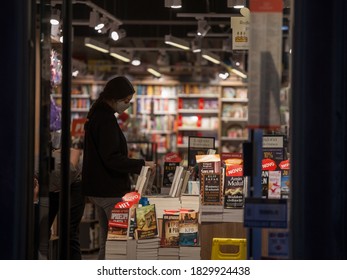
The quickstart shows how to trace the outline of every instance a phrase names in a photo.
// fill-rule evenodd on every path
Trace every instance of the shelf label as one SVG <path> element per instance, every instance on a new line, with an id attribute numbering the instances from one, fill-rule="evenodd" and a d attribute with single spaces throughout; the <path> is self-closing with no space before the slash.
<path id="1" fill-rule="evenodd" d="M 273 199 L 251 198 L 245 198 L 244 219 L 244 227 L 271 228 L 287 228 L 287 200 L 283 199 Z"/>

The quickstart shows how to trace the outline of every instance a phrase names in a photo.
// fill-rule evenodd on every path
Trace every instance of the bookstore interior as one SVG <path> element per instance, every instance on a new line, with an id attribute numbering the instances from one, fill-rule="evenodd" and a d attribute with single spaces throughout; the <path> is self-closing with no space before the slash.
<path id="1" fill-rule="evenodd" d="M 84 125 L 89 110 L 109 79 L 124 74 L 136 88 L 131 107 L 123 113 L 116 116 L 128 143 L 129 157 L 154 161 L 157 167 L 154 174 L 143 166 L 140 176 L 131 174 L 132 190 L 112 209 L 106 245 L 106 259 L 200 260 L 219 259 L 288 259 L 289 201 L 291 197 L 289 127 L 291 25 L 290 12 L 292 1 L 219 1 L 186 1 L 164 0 L 155 2 L 153 9 L 144 5 L 145 1 L 73 1 L 71 28 L 62 26 L 70 20 L 62 18 L 62 1 L 47 1 L 50 5 L 37 4 L 37 13 L 41 21 L 36 68 L 42 80 L 36 90 L 36 116 L 35 162 L 41 172 L 46 167 L 45 158 L 41 153 L 47 153 L 50 138 L 42 136 L 42 129 L 48 129 L 54 146 L 61 146 L 64 123 L 64 112 L 70 116 L 70 140 L 73 148 L 83 147 Z M 87 198 L 80 228 L 80 245 L 85 257 L 99 250 L 99 227 L 95 207 Z M 51 228 L 52 236 L 48 242 L 49 248 L 46 259 L 58 259 L 59 229 L 62 225 L 58 217 Z M 64 31 L 72 37 L 70 62 L 64 55 L 70 52 L 63 42 Z M 71 66 L 70 90 L 64 84 L 64 65 Z M 44 201 L 45 192 L 40 190 L 38 202 Z M 261 2 L 273 3 L 272 7 L 263 7 Z M 135 9 L 130 9 L 128 2 L 134 2 Z M 67 109 L 66 100 L 71 104 Z"/>

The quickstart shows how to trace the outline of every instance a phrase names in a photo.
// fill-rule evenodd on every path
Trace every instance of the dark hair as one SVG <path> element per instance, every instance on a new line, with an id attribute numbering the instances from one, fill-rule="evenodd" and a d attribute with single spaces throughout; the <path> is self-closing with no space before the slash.
<path id="1" fill-rule="evenodd" d="M 102 93 L 100 93 L 100 97 L 107 100 L 113 99 L 114 100 L 119 100 L 127 97 L 131 95 L 135 92 L 134 88 L 130 82 L 126 77 L 122 76 L 119 76 L 114 78 L 107 82 Z"/>
<path id="2" fill-rule="evenodd" d="M 100 94 L 98 98 L 94 103 L 88 113 L 87 118 L 89 118 L 94 112 L 97 104 L 108 100 L 119 100 L 127 97 L 135 93 L 135 92 L 134 88 L 130 82 L 126 77 L 122 76 L 118 76 L 108 81 L 103 90 Z"/>

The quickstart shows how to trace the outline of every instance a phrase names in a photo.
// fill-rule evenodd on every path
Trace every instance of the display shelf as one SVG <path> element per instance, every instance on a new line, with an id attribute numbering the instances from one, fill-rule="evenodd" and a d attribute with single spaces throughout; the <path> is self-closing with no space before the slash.
<path id="1" fill-rule="evenodd" d="M 247 141 L 248 139 L 248 131 L 247 127 L 248 117 L 248 96 L 247 85 L 240 83 L 236 83 L 232 84 L 226 84 L 222 85 L 221 96 L 219 105 L 221 110 L 220 115 L 220 133 L 219 137 L 221 142 L 221 150 L 224 152 L 242 152 L 242 142 Z"/>
<path id="2" fill-rule="evenodd" d="M 176 127 L 177 104 L 177 92 L 178 90 L 176 85 L 172 83 L 162 84 L 156 82 L 150 83 L 147 81 L 138 81 L 133 83 L 136 91 L 135 100 L 135 114 L 139 119 L 137 123 L 140 135 L 151 141 L 158 143 L 158 153 L 165 153 L 176 149 L 173 139 L 176 141 L 176 132 L 175 125 Z"/>
<path id="3" fill-rule="evenodd" d="M 248 122 L 248 118 L 241 118 L 225 117 L 221 117 L 221 120 L 225 122 Z"/>
<path id="4" fill-rule="evenodd" d="M 218 114 L 219 112 L 219 110 L 217 109 L 180 109 L 179 108 L 178 113 L 191 114 Z"/>

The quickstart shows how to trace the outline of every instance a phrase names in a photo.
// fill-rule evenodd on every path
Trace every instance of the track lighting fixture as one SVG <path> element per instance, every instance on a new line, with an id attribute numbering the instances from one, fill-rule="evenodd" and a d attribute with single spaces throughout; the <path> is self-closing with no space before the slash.
<path id="1" fill-rule="evenodd" d="M 124 62 L 129 62 L 131 61 L 131 57 L 128 53 L 118 50 L 115 48 L 110 48 L 110 55 Z"/>
<path id="2" fill-rule="evenodd" d="M 180 0 L 165 0 L 165 7 L 170 8 L 177 9 L 182 7 L 182 1 Z"/>
<path id="3" fill-rule="evenodd" d="M 89 47 L 104 53 L 109 53 L 109 47 L 106 45 L 102 43 L 92 39 L 88 37 L 86 38 L 85 39 L 85 46 Z"/>
<path id="4" fill-rule="evenodd" d="M 123 29 L 119 29 L 119 28 L 117 24 L 113 24 L 110 29 L 110 34 L 109 32 L 110 39 L 111 37 L 114 41 L 118 41 L 120 39 L 125 37 L 126 35 L 126 31 Z"/>
<path id="5" fill-rule="evenodd" d="M 169 56 L 168 55 L 165 51 L 161 50 L 158 56 L 157 61 L 157 65 L 162 66 L 168 66 L 170 62 Z"/>
<path id="6" fill-rule="evenodd" d="M 141 65 L 141 61 L 139 56 L 138 55 L 134 55 L 131 61 L 131 63 L 133 66 L 137 66 Z"/>
<path id="7" fill-rule="evenodd" d="M 202 53 L 202 57 L 211 62 L 216 63 L 214 64 L 219 64 L 221 63 L 220 58 L 219 56 L 210 52 L 203 50 Z"/>
<path id="8" fill-rule="evenodd" d="M 192 40 L 191 44 L 191 48 L 193 53 L 197 53 L 201 52 L 201 39 L 199 38 L 194 38 L 196 39 Z"/>
<path id="9" fill-rule="evenodd" d="M 244 0 L 227 0 L 227 7 L 230 8 L 240 9 L 245 7 L 246 3 L 246 1 Z"/>
<path id="10" fill-rule="evenodd" d="M 226 80 L 229 76 L 229 72 L 225 71 L 223 71 L 218 74 L 219 78 L 224 79 L 222 80 Z"/>
<path id="11" fill-rule="evenodd" d="M 95 27 L 93 28 L 98 31 L 105 27 L 105 25 L 106 25 L 108 21 L 106 17 L 102 17 Z"/>
<path id="12" fill-rule="evenodd" d="M 52 7 L 51 14 L 50 23 L 53 25 L 59 25 L 60 19 L 60 13 L 61 13 L 59 9 L 53 8 Z"/>
<path id="13" fill-rule="evenodd" d="M 200 19 L 199 18 L 198 23 L 197 35 L 201 37 L 204 37 L 211 28 L 210 24 L 209 26 L 206 20 Z"/>
<path id="14" fill-rule="evenodd" d="M 185 50 L 189 50 L 190 49 L 189 42 L 186 41 L 179 38 L 175 37 L 171 35 L 165 35 L 165 43 Z"/>
<path id="15" fill-rule="evenodd" d="M 93 28 L 94 28 L 98 25 L 100 21 L 100 17 L 99 13 L 95 10 L 91 10 L 93 11 L 90 11 L 89 20 L 89 26 Z"/>
<path id="16" fill-rule="evenodd" d="M 161 73 L 154 69 L 155 68 L 149 67 L 148 66 L 147 71 L 156 77 L 159 78 L 161 77 Z"/>

